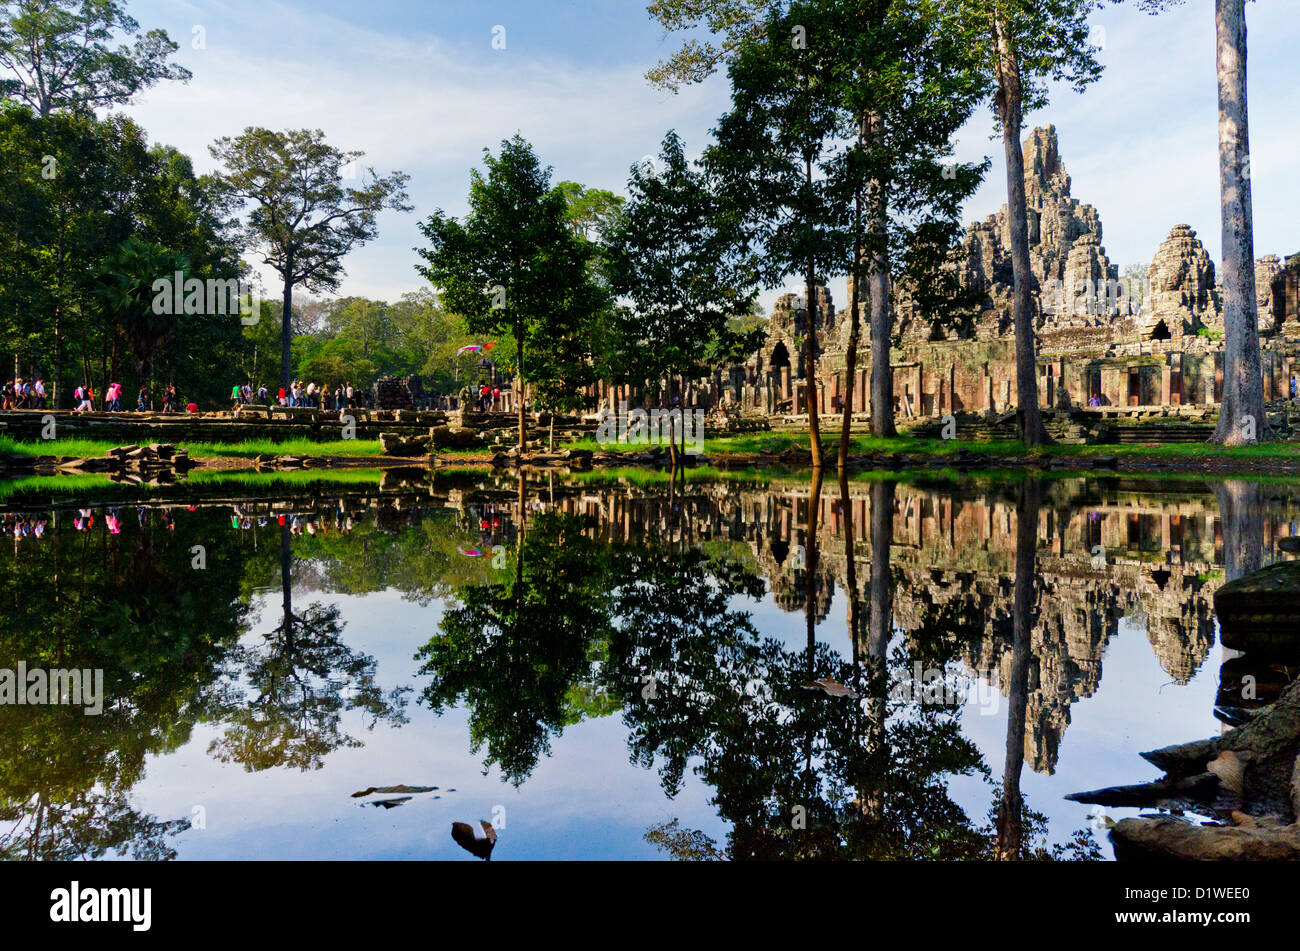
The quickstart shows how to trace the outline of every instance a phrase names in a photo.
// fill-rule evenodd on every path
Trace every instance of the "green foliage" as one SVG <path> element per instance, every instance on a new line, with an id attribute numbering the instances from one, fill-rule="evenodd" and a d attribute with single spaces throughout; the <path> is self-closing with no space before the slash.
<path id="1" fill-rule="evenodd" d="M 430 247 L 416 250 L 427 263 L 416 268 L 440 292 L 443 306 L 463 319 L 470 332 L 511 338 L 515 348 L 515 369 L 523 382 L 532 384 L 538 403 L 557 408 L 578 404 L 582 387 L 595 380 L 590 358 L 595 320 L 607 305 L 607 294 L 594 275 L 594 246 L 575 233 L 564 189 L 550 187 L 550 168 L 543 168 L 531 146 L 517 135 L 502 142 L 499 156 L 484 150 L 486 173 L 472 171 L 468 214 L 462 222 L 438 210 L 419 226 Z"/>
<path id="2" fill-rule="evenodd" d="M 673 131 L 664 138 L 657 168 L 633 165 L 628 186 L 632 196 L 619 221 L 606 233 L 605 260 L 612 291 L 628 303 L 611 314 L 602 337 L 602 362 L 610 378 L 619 383 L 649 381 L 654 388 L 670 376 L 695 377 L 711 367 L 742 359 L 756 347 L 762 331 L 757 324 L 733 322 L 753 314 L 756 292 L 752 261 L 741 252 L 742 234 L 738 223 L 703 171 L 687 160 L 683 143 Z"/>
<path id="3" fill-rule="evenodd" d="M 189 277 L 228 279 L 239 275 L 239 256 L 229 242 L 210 180 L 194 175 L 189 159 L 172 149 L 150 144 L 141 128 L 120 115 L 101 120 L 58 111 L 41 119 L 19 105 L 0 109 L 0 209 L 0 239 L 9 250 L 0 260 L 0 345 L 17 356 L 20 375 L 45 378 L 48 390 L 57 389 L 61 406 L 76 383 L 91 382 L 101 394 L 110 379 L 123 383 L 130 398 L 136 386 L 149 382 L 149 371 L 130 357 L 146 358 L 159 384 L 178 377 L 189 396 L 215 399 L 240 348 L 239 322 L 236 317 L 200 314 L 157 321 L 127 300 L 172 271 L 148 271 L 185 260 Z"/>
<path id="4" fill-rule="evenodd" d="M 1096 57 L 1100 49 L 1089 42 L 1088 14 L 1099 5 L 1093 0 L 954 0 L 931 4 L 943 29 L 966 50 L 985 78 L 985 90 L 1000 128 L 1004 109 L 1011 109 L 1017 123 L 1024 114 L 1047 106 L 1052 85 L 1063 85 L 1079 93 L 1101 76 L 1102 68 Z"/>
<path id="5" fill-rule="evenodd" d="M 292 289 L 297 285 L 314 292 L 334 291 L 340 286 L 346 254 L 378 236 L 377 215 L 383 210 L 410 211 L 406 190 L 407 175 L 399 171 L 381 177 L 371 168 L 357 187 L 346 186 L 345 179 L 365 153 L 357 151 L 344 152 L 326 143 L 323 131 L 302 129 L 279 132 L 252 126 L 236 137 L 221 137 L 208 149 L 225 170 L 213 180 L 225 206 L 235 211 L 253 204 L 238 233 L 242 248 L 257 252 L 281 277 L 283 289 L 280 384 L 289 387 L 291 374 Z"/>
<path id="6" fill-rule="evenodd" d="M 572 720 L 567 691 L 578 679 L 589 678 L 591 645 L 608 637 L 607 552 L 583 534 L 581 522 L 557 513 L 543 513 L 529 525 L 511 560 L 511 571 L 500 571 L 501 580 L 463 587 L 455 595 L 460 604 L 444 613 L 438 632 L 417 654 L 430 681 L 420 699 L 437 713 L 463 700 L 470 709 L 470 733 L 476 749 L 487 744 L 486 766 L 498 765 L 505 779 L 519 786 L 549 750 L 549 735 L 558 734 Z"/>
<path id="7" fill-rule="evenodd" d="M 576 182 L 562 181 L 556 187 L 564 197 L 567 204 L 566 216 L 572 227 L 575 235 L 599 243 L 611 226 L 617 222 L 625 203 L 623 198 L 608 190 L 588 187 Z"/>
<path id="8" fill-rule="evenodd" d="M 110 46 L 116 37 L 137 35 L 140 26 L 117 0 L 7 0 L 0 8 L 0 67 L 10 75 L 0 79 L 0 95 L 25 103 L 43 117 L 60 110 L 88 113 L 95 109 L 128 103 L 137 93 L 165 80 L 189 81 L 190 71 L 167 61 L 178 48 L 163 29 L 154 29 L 136 37 L 134 45 Z"/>

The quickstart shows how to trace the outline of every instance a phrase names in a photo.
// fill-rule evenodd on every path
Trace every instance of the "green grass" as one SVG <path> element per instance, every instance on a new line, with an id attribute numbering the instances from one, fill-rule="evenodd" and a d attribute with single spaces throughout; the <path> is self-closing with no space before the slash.
<path id="1" fill-rule="evenodd" d="M 1023 459 L 1084 458 L 1100 456 L 1150 460 L 1227 459 L 1245 462 L 1283 461 L 1300 463 L 1300 443 L 1276 442 L 1244 447 L 1224 447 L 1202 443 L 1180 443 L 1145 445 L 1058 445 L 1028 448 L 1017 440 L 971 441 L 914 438 L 906 435 L 886 439 L 865 435 L 851 436 L 852 455 L 900 454 L 923 458 L 951 456 L 962 450 L 998 457 Z M 193 458 L 249 458 L 262 454 L 323 455 L 354 458 L 380 458 L 383 454 L 379 440 L 340 440 L 321 442 L 298 438 L 279 442 L 264 438 L 225 443 L 197 442 L 184 444 Z M 788 449 L 807 449 L 808 435 L 796 432 L 762 432 L 707 438 L 703 447 L 706 455 L 741 455 L 778 454 Z M 0 434 L 0 454 L 100 457 L 120 443 L 107 440 L 71 439 L 19 441 Z M 647 450 L 647 445 L 602 444 L 590 437 L 564 446 L 600 452 L 633 453 Z M 483 449 L 439 450 L 438 456 L 453 457 L 485 453 Z M 823 438 L 824 452 L 832 459 L 838 448 L 838 438 Z"/>
<path id="2" fill-rule="evenodd" d="M 246 470 L 192 470 L 184 482 L 175 484 L 181 486 L 192 484 L 200 486 L 231 485 L 246 488 L 256 488 L 282 486 L 303 486 L 317 484 L 379 484 L 385 469 L 348 468 L 338 470 L 318 469 L 263 472 L 254 472 Z"/>
<path id="3" fill-rule="evenodd" d="M 248 458 L 262 454 L 277 455 L 304 455 L 348 457 L 379 457 L 384 454 L 379 440 L 340 440 L 324 442 L 315 442 L 308 439 L 298 438 L 279 442 L 269 439 L 258 439 L 227 443 L 196 442 L 185 444 L 193 458 Z"/>
<path id="4" fill-rule="evenodd" d="M 185 442 L 179 444 L 188 449 L 192 458 L 250 458 L 260 454 L 325 455 L 344 457 L 378 457 L 383 455 L 379 440 L 342 440 L 318 442 L 303 438 L 298 438 L 279 442 L 269 439 L 244 440 L 237 442 L 218 443 L 206 442 Z M 13 454 L 37 456 L 52 456 L 103 457 L 108 450 L 126 444 L 119 441 L 71 438 L 67 439 L 20 441 L 0 435 L 0 454 Z"/>
<path id="5" fill-rule="evenodd" d="M 96 474 L 81 474 L 58 476 L 33 476 L 7 480 L 0 480 L 0 502 L 31 493 L 50 494 L 74 494 L 88 490 L 100 489 L 114 484 L 105 476 Z"/>
<path id="6" fill-rule="evenodd" d="M 1225 447 L 1201 443 L 1179 443 L 1148 445 L 1057 445 L 1027 448 L 1018 440 L 971 441 L 949 440 L 903 436 L 888 438 L 859 435 L 851 437 L 850 452 L 855 455 L 901 454 L 924 457 L 941 457 L 954 455 L 961 450 L 1009 458 L 1037 458 L 1113 456 L 1120 457 L 1166 459 L 1201 458 L 1211 456 L 1244 460 L 1300 460 L 1300 443 L 1266 443 L 1254 446 Z M 704 455 L 780 453 L 788 449 L 806 449 L 809 445 L 808 435 L 800 433 L 754 433 L 705 439 Z M 617 453 L 644 452 L 649 446 L 618 444 L 601 445 L 595 439 L 584 439 L 575 444 L 576 448 Z M 823 438 L 824 451 L 829 455 L 838 451 L 839 438 Z"/>
<path id="7" fill-rule="evenodd" d="M 306 455 L 360 458 L 379 458 L 384 456 L 380 441 L 362 439 L 323 441 L 318 442 L 305 438 L 276 441 L 268 438 L 227 442 L 183 441 L 176 444 L 188 449 L 192 458 L 251 458 L 260 454 L 283 455 Z M 19 441 L 0 434 L 0 454 L 13 454 L 37 456 L 52 456 L 103 457 L 108 450 L 129 443 L 121 441 L 71 438 L 46 441 L 37 440 Z M 487 449 L 443 449 L 436 453 L 443 458 L 487 453 Z M 140 444 L 147 444 L 154 440 L 144 439 Z"/>
<path id="8" fill-rule="evenodd" d="M 670 472 L 666 470 L 630 466 L 626 467 L 604 467 L 587 471 L 572 472 L 564 476 L 565 481 L 573 481 L 584 484 L 599 485 L 627 483 L 639 487 L 644 487 L 669 484 Z M 679 477 L 688 482 L 740 482 L 766 485 L 785 474 L 783 470 L 765 469 L 750 467 L 743 470 L 720 470 L 707 465 L 679 470 Z"/>

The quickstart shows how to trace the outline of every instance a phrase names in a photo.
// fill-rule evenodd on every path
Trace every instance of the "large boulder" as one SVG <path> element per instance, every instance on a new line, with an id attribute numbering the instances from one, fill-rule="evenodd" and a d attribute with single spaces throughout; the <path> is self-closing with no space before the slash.
<path id="1" fill-rule="evenodd" d="M 1215 594 L 1215 610 L 1219 620 L 1222 644 L 1226 647 L 1250 652 L 1294 654 L 1300 647 L 1300 561 L 1289 560 L 1277 563 L 1223 585 Z"/>
<path id="2" fill-rule="evenodd" d="M 403 458 L 424 456 L 429 453 L 431 440 L 430 436 L 409 436 L 393 433 L 380 433 L 380 440 L 385 455 Z"/>
<path id="3" fill-rule="evenodd" d="M 1202 825 L 1174 816 L 1124 818 L 1110 831 L 1118 860 L 1229 861 L 1300 861 L 1300 827 L 1252 820 L 1247 816 L 1240 826 Z"/>
<path id="4" fill-rule="evenodd" d="M 439 425 L 431 428 L 428 439 L 433 448 L 467 449 L 479 446 L 482 440 L 480 434 L 474 429 L 463 427 L 454 428 L 447 425 Z"/>

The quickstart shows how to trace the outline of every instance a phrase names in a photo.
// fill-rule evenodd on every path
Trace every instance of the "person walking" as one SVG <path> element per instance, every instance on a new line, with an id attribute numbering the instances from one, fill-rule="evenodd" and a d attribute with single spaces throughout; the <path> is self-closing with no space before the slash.
<path id="1" fill-rule="evenodd" d="M 146 385 L 142 385 L 139 389 L 138 394 L 137 412 L 147 412 L 149 407 L 148 402 L 148 393 Z"/>

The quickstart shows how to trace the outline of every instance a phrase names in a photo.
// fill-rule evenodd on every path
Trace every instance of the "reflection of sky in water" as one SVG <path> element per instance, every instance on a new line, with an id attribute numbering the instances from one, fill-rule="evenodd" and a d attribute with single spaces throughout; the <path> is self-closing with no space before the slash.
<path id="1" fill-rule="evenodd" d="M 506 823 L 493 859 L 662 858 L 643 837 L 648 827 L 677 817 L 685 829 L 700 829 L 722 844 L 727 828 L 708 804 L 712 790 L 687 771 L 684 790 L 672 801 L 663 794 L 657 772 L 631 764 L 620 713 L 567 727 L 520 789 L 502 782 L 498 770 L 482 775 L 482 753 L 471 753 L 466 711 L 456 707 L 439 719 L 410 696 L 407 726 L 364 731 L 357 713 L 345 714 L 344 728 L 365 746 L 331 752 L 318 772 L 276 768 L 257 773 L 218 763 L 206 750 L 216 730 L 200 725 L 187 747 L 148 761 L 146 778 L 133 789 L 136 807 L 164 818 L 192 816 L 196 804 L 205 807 L 207 828 L 190 830 L 175 839 L 181 859 L 473 859 L 450 839 L 450 822 L 492 819 L 494 807 L 504 806 Z M 1072 703 L 1055 775 L 1037 774 L 1026 761 L 1021 786 L 1028 806 L 1047 815 L 1053 843 L 1090 824 L 1090 806 L 1063 801 L 1066 793 L 1156 778 L 1159 772 L 1137 757 L 1141 751 L 1218 733 L 1212 711 L 1222 651 L 1216 646 L 1190 685 L 1177 686 L 1160 667 L 1144 631 L 1125 618 L 1104 652 L 1102 683 L 1095 696 Z M 318 599 L 339 605 L 344 615 L 344 642 L 377 658 L 377 682 L 386 689 L 403 684 L 423 685 L 413 655 L 436 629 L 443 609 L 436 601 L 425 609 L 390 591 L 363 597 L 296 593 L 296 609 Z M 1000 694 L 993 714 L 981 714 L 978 696 L 971 692 L 963 716 L 963 731 L 979 748 L 993 774 L 999 778 L 1005 757 L 1007 702 Z M 761 603 L 732 602 L 752 611 L 758 630 L 795 652 L 807 645 L 804 614 L 780 610 L 767 595 Z M 992 789 L 980 777 L 951 777 L 952 797 L 976 823 L 983 823 L 992 800 Z M 440 786 L 393 809 L 363 806 L 350 793 L 370 787 L 399 784 Z M 843 592 L 838 590 L 816 637 L 847 659 L 850 653 Z M 278 597 L 261 598 L 257 635 L 276 624 Z M 1109 809 L 1117 818 L 1137 811 Z M 1098 837 L 1109 857 L 1109 844 L 1102 832 Z"/>
<path id="2" fill-rule="evenodd" d="M 482 774 L 482 754 L 471 753 L 466 714 L 458 707 L 438 718 L 412 698 L 407 710 L 411 722 L 397 729 L 383 726 L 366 733 L 357 714 L 344 715 L 344 728 L 365 746 L 331 752 L 318 772 L 277 769 L 248 774 L 238 765 L 221 765 L 206 753 L 215 729 L 196 727 L 191 743 L 173 754 L 148 760 L 146 778 L 132 791 L 134 804 L 163 818 L 190 816 L 195 805 L 205 806 L 207 828 L 187 831 L 174 840 L 181 859 L 474 859 L 450 839 L 452 821 L 492 820 L 494 806 L 505 806 L 505 826 L 492 859 L 662 858 L 643 836 L 649 827 L 678 816 L 684 827 L 699 829 L 720 838 L 726 830 L 707 803 L 710 790 L 688 772 L 685 787 L 675 802 L 664 797 L 657 773 L 631 764 L 619 714 L 569 727 L 551 742 L 551 752 L 518 790 L 503 782 L 498 771 Z M 376 679 L 384 688 L 417 682 L 415 653 L 437 627 L 442 606 L 419 607 L 392 591 L 363 597 L 295 593 L 295 608 L 318 599 L 339 605 L 343 612 L 345 644 L 373 655 L 378 663 Z M 350 794 L 373 786 L 439 785 L 439 789 L 391 809 L 360 805 Z M 256 634 L 275 626 L 278 599 L 263 601 Z"/>

